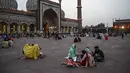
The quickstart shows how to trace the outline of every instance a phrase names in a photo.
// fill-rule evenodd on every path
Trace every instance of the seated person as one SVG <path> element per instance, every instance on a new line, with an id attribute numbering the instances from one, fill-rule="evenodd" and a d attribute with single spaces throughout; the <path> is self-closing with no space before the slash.
<path id="1" fill-rule="evenodd" d="M 7 41 L 3 41 L 1 45 L 1 48 L 9 48 L 9 42 Z"/>
<path id="2" fill-rule="evenodd" d="M 5 48 L 9 48 L 12 44 L 11 40 L 10 40 L 7 38 L 5 38 L 1 45 L 3 45 L 0 47 Z"/>
<path id="3" fill-rule="evenodd" d="M 82 50 L 82 56 L 81 54 L 82 57 L 80 61 L 79 62 L 81 66 L 88 67 L 96 67 L 96 66 L 93 56 L 89 53 L 84 50 Z"/>
<path id="4" fill-rule="evenodd" d="M 77 59 L 76 54 L 76 46 L 77 45 L 73 44 L 69 51 L 67 58 L 66 56 L 67 61 L 67 65 L 69 65 L 69 63 L 68 63 L 70 60 L 71 58 L 74 64 L 74 61 L 76 64 L 76 57 Z M 69 61 L 68 62 L 68 60 L 69 60 Z"/>
<path id="5" fill-rule="evenodd" d="M 81 39 L 82 38 L 78 37 L 78 42 L 81 42 Z"/>
<path id="6" fill-rule="evenodd" d="M 11 39 L 7 42 L 9 43 L 9 47 L 11 47 L 13 45 L 13 41 Z"/>
<path id="7" fill-rule="evenodd" d="M 39 56 L 40 58 L 44 58 L 45 56 L 45 54 L 44 56 L 40 50 Z M 39 46 L 37 46 L 41 49 L 39 50 L 43 49 Z M 35 44 L 32 44 L 33 47 Z"/>
<path id="8" fill-rule="evenodd" d="M 59 34 L 57 38 L 59 39 L 57 40 L 59 40 L 63 39 L 62 38 Z"/>
<path id="9" fill-rule="evenodd" d="M 95 61 L 98 62 L 103 62 L 104 60 L 104 55 L 103 51 L 100 50 L 98 46 L 93 47 L 95 48 L 94 57 Z"/>
<path id="10" fill-rule="evenodd" d="M 14 41 L 14 38 L 12 37 L 11 36 L 10 40 Z"/>
<path id="11" fill-rule="evenodd" d="M 98 33 L 97 38 L 98 39 L 102 39 L 100 35 Z"/>
<path id="12" fill-rule="evenodd" d="M 78 38 L 76 36 L 74 39 L 74 43 L 78 42 Z"/>
<path id="13" fill-rule="evenodd" d="M 7 36 L 6 38 L 5 36 L 4 41 L 9 41 L 10 40 Z"/>
<path id="14" fill-rule="evenodd" d="M 81 42 L 81 38 L 77 35 L 78 36 L 74 38 L 74 42 L 76 43 L 77 42 Z"/>
<path id="15" fill-rule="evenodd" d="M 31 44 L 26 44 L 24 47 L 22 52 L 24 56 L 22 56 L 22 60 L 24 58 L 29 59 L 27 58 L 31 59 L 35 59 L 35 60 L 39 58 L 37 57 L 43 58 L 45 56 L 43 56 L 41 51 L 40 53 L 41 48 L 37 45 L 39 44 L 35 44 L 29 45 Z M 34 50 L 35 50 L 35 51 L 34 52 Z"/>
<path id="16" fill-rule="evenodd" d="M 66 59 L 71 58 L 75 61 L 76 61 L 76 45 L 74 43 L 71 48 L 69 50 L 68 57 L 67 55 Z"/>
<path id="17" fill-rule="evenodd" d="M 87 47 L 86 46 L 85 51 L 91 54 L 92 55 L 94 54 L 90 51 L 89 47 Z"/>

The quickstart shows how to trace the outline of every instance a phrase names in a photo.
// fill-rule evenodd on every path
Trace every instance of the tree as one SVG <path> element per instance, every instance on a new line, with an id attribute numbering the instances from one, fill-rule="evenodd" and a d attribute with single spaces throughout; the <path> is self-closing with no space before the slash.
<path id="1" fill-rule="evenodd" d="M 105 24 L 103 23 L 101 23 L 95 26 L 97 28 L 105 28 Z"/>
<path id="2" fill-rule="evenodd" d="M 92 27 L 94 27 L 94 25 L 89 26 Z"/>

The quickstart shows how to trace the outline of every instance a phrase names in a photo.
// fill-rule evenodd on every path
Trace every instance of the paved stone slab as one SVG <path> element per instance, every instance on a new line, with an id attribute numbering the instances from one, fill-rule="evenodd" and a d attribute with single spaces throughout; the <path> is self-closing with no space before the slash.
<path id="1" fill-rule="evenodd" d="M 104 40 L 99 40 L 92 37 L 86 37 L 82 38 L 82 42 L 80 43 L 76 43 L 78 52 L 88 46 L 89 48 L 90 46 L 91 50 L 95 50 L 92 48 L 96 45 L 100 46 L 103 51 L 104 51 L 105 57 L 105 62 L 103 63 L 98 63 L 98 67 L 94 68 L 68 68 L 62 65 L 59 65 L 64 61 L 64 57 L 66 57 L 69 49 L 73 43 L 73 39 L 75 38 L 68 37 L 70 38 L 65 38 L 62 40 L 58 40 L 58 41 L 51 39 L 39 38 L 31 39 L 23 38 L 19 39 L 15 39 L 15 41 L 13 47 L 8 49 L 0 49 L 0 73 L 129 73 L 130 71 L 130 56 L 129 58 L 130 52 L 130 45 L 128 45 L 130 42 L 130 35 L 126 37 L 122 41 L 121 37 L 110 37 L 108 41 Z M 28 43 L 32 44 L 35 43 L 39 44 L 42 49 L 42 52 L 47 55 L 47 57 L 43 59 L 33 60 L 26 60 L 16 59 L 21 55 L 21 51 L 24 45 Z"/>

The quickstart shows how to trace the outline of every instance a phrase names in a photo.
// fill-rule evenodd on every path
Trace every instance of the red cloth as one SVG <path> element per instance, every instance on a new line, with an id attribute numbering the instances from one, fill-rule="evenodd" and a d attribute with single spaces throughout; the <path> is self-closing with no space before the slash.
<path id="1" fill-rule="evenodd" d="M 86 55 L 87 57 L 82 61 L 80 61 L 80 63 L 82 66 L 86 66 L 86 61 L 90 60 L 89 59 L 87 53 Z"/>
<path id="2" fill-rule="evenodd" d="M 13 41 L 15 39 L 12 37 L 9 39 Z"/>
<path id="3" fill-rule="evenodd" d="M 90 58 L 88 54 L 86 52 L 86 58 L 82 61 L 80 61 L 80 64 L 83 66 L 91 67 L 92 63 L 95 68 L 96 66 L 96 65 L 93 59 L 91 63 L 90 60 Z"/>
<path id="4" fill-rule="evenodd" d="M 108 40 L 108 36 L 105 36 L 105 40 Z"/>
<path id="5" fill-rule="evenodd" d="M 67 65 L 77 66 L 76 65 L 77 63 L 72 61 L 72 59 L 67 59 Z"/>

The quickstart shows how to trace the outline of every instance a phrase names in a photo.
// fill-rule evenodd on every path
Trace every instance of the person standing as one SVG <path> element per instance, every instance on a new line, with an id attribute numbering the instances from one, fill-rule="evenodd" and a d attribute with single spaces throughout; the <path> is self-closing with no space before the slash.
<path id="1" fill-rule="evenodd" d="M 50 32 L 48 30 L 48 37 L 50 40 Z"/>
<path id="2" fill-rule="evenodd" d="M 122 33 L 122 39 L 124 39 L 124 33 Z"/>

